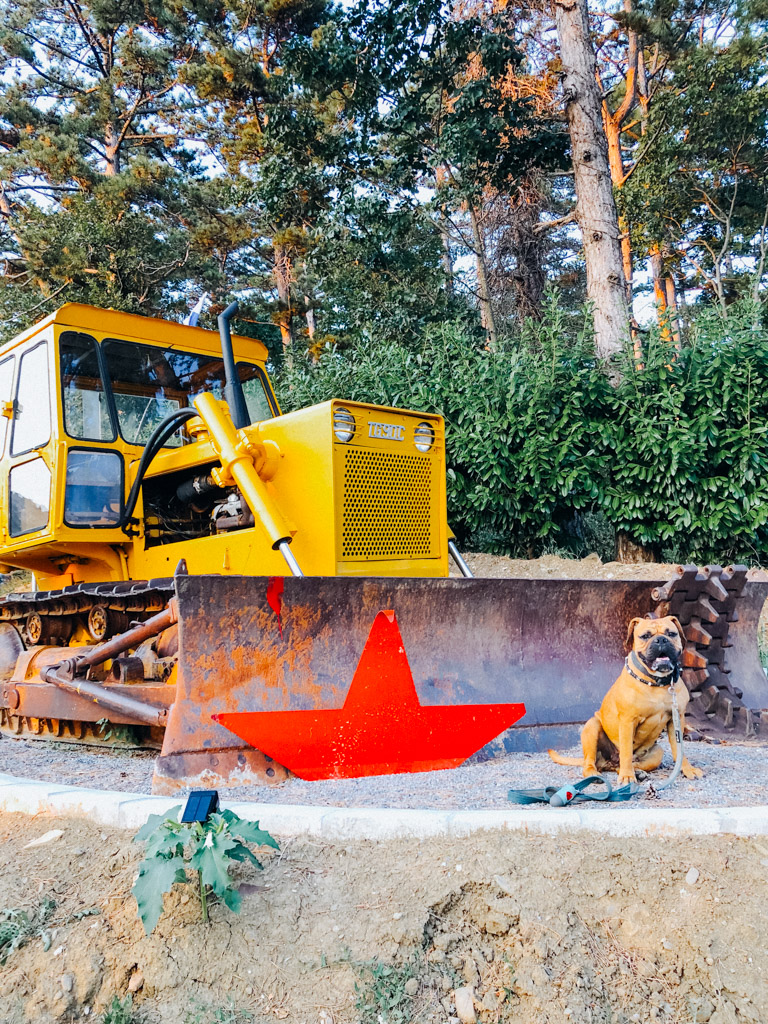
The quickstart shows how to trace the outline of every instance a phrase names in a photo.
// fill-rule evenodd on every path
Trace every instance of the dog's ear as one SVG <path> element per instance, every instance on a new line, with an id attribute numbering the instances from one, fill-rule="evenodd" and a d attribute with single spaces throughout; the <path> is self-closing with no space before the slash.
<path id="1" fill-rule="evenodd" d="M 670 616 L 671 620 L 676 627 L 680 635 L 680 636 L 684 646 L 686 642 L 686 638 L 684 630 L 678 618 L 674 616 Z"/>
<path id="2" fill-rule="evenodd" d="M 633 645 L 634 630 L 637 623 L 641 621 L 641 617 L 635 617 L 629 623 L 627 635 L 625 643 L 627 648 L 630 649 Z"/>

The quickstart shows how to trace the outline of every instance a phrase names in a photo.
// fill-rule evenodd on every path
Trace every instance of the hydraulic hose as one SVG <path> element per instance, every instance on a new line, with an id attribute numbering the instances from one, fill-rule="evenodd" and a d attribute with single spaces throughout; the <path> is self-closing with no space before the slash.
<path id="1" fill-rule="evenodd" d="M 150 464 L 174 431 L 184 422 L 198 416 L 197 411 L 193 408 L 183 408 L 174 411 L 162 419 L 152 433 L 146 444 L 139 463 L 137 474 L 128 497 L 123 513 L 118 526 L 125 531 L 130 525 L 132 517 L 146 472 Z"/>

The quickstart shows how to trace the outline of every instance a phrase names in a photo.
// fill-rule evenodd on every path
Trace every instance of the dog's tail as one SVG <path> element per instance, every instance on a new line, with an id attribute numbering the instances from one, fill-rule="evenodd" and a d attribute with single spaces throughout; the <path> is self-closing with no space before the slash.
<path id="1" fill-rule="evenodd" d="M 560 754 L 556 750 L 549 749 L 548 753 L 551 759 L 557 764 L 564 765 L 583 766 L 583 758 L 573 757 L 567 757 Z"/>

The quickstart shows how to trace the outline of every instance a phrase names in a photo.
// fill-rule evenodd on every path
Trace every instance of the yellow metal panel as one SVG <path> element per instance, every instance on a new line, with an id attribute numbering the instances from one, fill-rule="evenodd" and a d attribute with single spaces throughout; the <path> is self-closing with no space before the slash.
<path id="1" fill-rule="evenodd" d="M 335 532 L 338 574 L 405 575 L 444 576 L 448 574 L 447 539 L 445 535 L 445 475 L 444 424 L 441 417 L 415 411 L 336 401 L 332 408 L 348 410 L 355 419 L 354 437 L 348 442 L 334 441 Z M 413 441 L 416 425 L 427 422 L 433 428 L 435 442 L 427 453 L 420 452 Z"/>

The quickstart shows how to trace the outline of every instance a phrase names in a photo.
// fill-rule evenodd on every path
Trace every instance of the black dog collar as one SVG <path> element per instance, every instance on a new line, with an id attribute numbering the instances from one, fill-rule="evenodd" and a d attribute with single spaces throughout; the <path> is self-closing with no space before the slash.
<path id="1" fill-rule="evenodd" d="M 651 674 L 647 668 L 643 665 L 636 653 L 632 651 L 625 660 L 625 665 L 626 669 L 631 676 L 646 685 L 654 687 L 668 687 L 674 684 L 679 676 L 679 671 L 674 668 L 664 676 L 657 677 Z"/>

